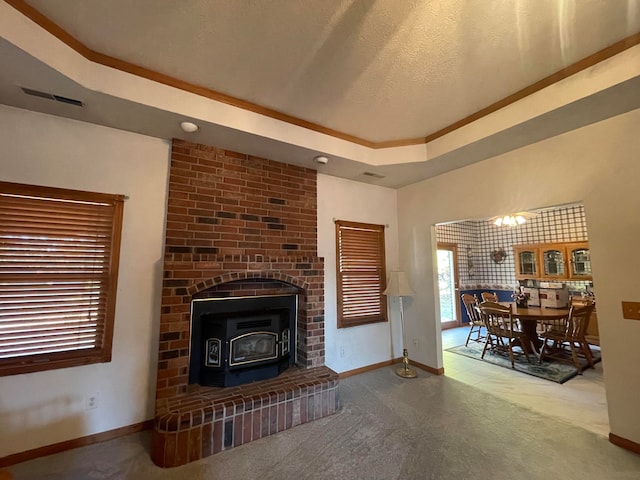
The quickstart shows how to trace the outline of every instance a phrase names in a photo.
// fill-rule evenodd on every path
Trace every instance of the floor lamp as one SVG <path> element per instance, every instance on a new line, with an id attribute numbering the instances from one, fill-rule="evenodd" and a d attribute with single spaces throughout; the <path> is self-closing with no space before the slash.
<path id="1" fill-rule="evenodd" d="M 402 331 L 403 351 L 403 357 L 402 361 L 403 365 L 396 370 L 396 374 L 404 378 L 413 378 L 417 377 L 417 371 L 409 366 L 408 352 L 406 346 L 405 330 L 403 312 L 403 296 L 412 296 L 416 293 L 411 288 L 404 272 L 398 271 L 394 272 L 391 272 L 387 286 L 383 294 L 388 296 L 399 297 L 400 314 Z"/>

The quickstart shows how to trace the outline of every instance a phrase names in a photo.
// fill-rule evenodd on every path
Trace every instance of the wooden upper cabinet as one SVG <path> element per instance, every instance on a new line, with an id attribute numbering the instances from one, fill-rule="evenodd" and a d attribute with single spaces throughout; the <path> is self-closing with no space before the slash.
<path id="1" fill-rule="evenodd" d="M 590 255 L 588 244 L 587 242 L 578 242 L 574 243 L 566 244 L 566 253 L 568 261 L 569 278 L 577 280 L 591 280 L 592 278 Z"/>
<path id="2" fill-rule="evenodd" d="M 549 244 L 540 246 L 541 272 L 541 278 L 546 279 L 563 279 L 568 278 L 568 274 L 566 256 L 566 250 L 564 244 Z"/>
<path id="3" fill-rule="evenodd" d="M 517 245 L 513 247 L 514 249 L 514 254 L 516 274 L 516 279 L 532 279 L 540 277 L 539 258 L 539 252 L 537 246 L 527 245 Z"/>
<path id="4" fill-rule="evenodd" d="M 520 245 L 514 245 L 515 275 L 518 280 L 530 279 L 551 280 L 592 280 L 588 242 L 572 242 L 570 243 L 534 244 Z"/>

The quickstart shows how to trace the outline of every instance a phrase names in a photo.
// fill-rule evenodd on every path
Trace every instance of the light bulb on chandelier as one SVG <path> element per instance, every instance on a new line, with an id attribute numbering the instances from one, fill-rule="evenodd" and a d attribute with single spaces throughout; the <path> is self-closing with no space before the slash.
<path id="1" fill-rule="evenodd" d="M 523 224 L 526 222 L 526 218 L 521 215 L 505 215 L 495 219 L 494 225 L 499 226 L 515 226 Z"/>

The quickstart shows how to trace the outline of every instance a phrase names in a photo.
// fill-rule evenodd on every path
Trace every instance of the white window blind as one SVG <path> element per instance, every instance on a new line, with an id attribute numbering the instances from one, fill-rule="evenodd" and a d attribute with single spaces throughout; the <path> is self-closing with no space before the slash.
<path id="1" fill-rule="evenodd" d="M 0 376 L 105 361 L 110 361 L 120 237 L 124 196 L 22 185 L 0 182 Z"/>
<path id="2" fill-rule="evenodd" d="M 339 328 L 387 320 L 386 298 L 382 293 L 385 288 L 386 277 L 385 268 L 385 261 L 384 226 L 336 220 L 338 323 Z"/>

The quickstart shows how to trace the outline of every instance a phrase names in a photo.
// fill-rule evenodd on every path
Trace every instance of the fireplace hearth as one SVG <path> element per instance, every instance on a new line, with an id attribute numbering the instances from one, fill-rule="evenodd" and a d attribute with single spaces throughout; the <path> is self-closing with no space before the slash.
<path id="1" fill-rule="evenodd" d="M 275 377 L 295 363 L 297 295 L 282 295 L 230 298 L 216 298 L 196 299 L 192 302 L 189 374 L 189 383 L 207 386 L 230 387 Z"/>

